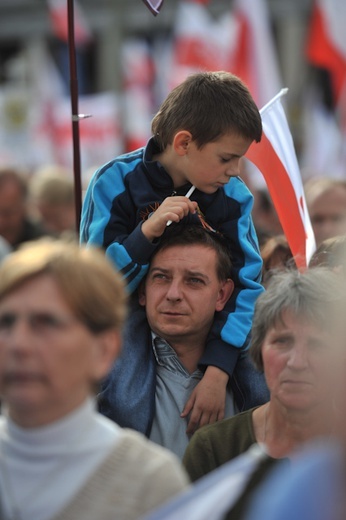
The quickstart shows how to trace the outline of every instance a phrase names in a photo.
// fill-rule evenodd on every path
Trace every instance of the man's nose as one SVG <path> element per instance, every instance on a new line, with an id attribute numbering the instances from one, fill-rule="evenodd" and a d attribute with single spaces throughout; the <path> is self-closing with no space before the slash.
<path id="1" fill-rule="evenodd" d="M 176 301 L 182 299 L 182 287 L 180 282 L 175 280 L 172 280 L 168 288 L 166 296 L 168 300 L 172 300 Z"/>

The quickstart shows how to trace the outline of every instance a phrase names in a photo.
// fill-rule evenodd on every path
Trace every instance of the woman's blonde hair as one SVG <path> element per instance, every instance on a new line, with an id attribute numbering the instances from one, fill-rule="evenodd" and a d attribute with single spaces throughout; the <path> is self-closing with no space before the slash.
<path id="1" fill-rule="evenodd" d="M 84 323 L 87 328 L 95 334 L 112 328 L 121 329 L 126 316 L 127 298 L 124 284 L 120 275 L 101 250 L 59 240 L 46 238 L 27 243 L 4 259 L 0 267 L 0 301 L 7 295 L 28 281 L 41 275 L 48 274 L 54 279 L 75 316 Z"/>

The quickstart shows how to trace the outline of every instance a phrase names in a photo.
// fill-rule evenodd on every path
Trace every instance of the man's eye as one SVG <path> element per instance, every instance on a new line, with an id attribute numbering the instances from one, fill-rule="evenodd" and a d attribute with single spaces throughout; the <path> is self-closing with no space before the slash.
<path id="1" fill-rule="evenodd" d="M 204 284 L 204 281 L 202 279 L 193 277 L 191 278 L 189 278 L 189 282 L 193 284 Z"/>
<path id="2" fill-rule="evenodd" d="M 152 276 L 152 278 L 155 280 L 163 280 L 167 279 L 167 275 L 161 273 L 157 273 Z"/>

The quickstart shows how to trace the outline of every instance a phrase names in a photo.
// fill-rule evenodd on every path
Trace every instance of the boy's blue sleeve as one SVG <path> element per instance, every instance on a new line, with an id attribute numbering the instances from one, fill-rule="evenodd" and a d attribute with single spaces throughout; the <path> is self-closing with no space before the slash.
<path id="1" fill-rule="evenodd" d="M 200 361 L 200 366 L 214 365 L 232 375 L 236 363 L 241 350 L 248 348 L 255 302 L 264 289 L 261 283 L 262 260 L 259 249 L 258 242 L 251 215 L 253 196 L 241 179 L 233 178 L 225 188 L 225 197 L 223 202 L 226 208 L 223 213 L 224 219 L 216 229 L 222 233 L 228 240 L 232 258 L 233 267 L 232 276 L 235 286 L 234 291 L 222 312 L 216 312 L 214 323 L 208 339 L 205 351 Z"/>
<path id="2" fill-rule="evenodd" d="M 121 273 L 127 284 L 130 294 L 135 290 L 147 272 L 149 260 L 153 253 L 156 246 L 147 240 L 141 230 L 141 221 L 138 216 L 138 212 L 126 185 L 126 177 L 142 159 L 142 153 L 126 155 L 108 163 L 95 172 L 88 186 L 83 203 L 81 217 L 80 242 L 103 248 L 106 254 Z"/>

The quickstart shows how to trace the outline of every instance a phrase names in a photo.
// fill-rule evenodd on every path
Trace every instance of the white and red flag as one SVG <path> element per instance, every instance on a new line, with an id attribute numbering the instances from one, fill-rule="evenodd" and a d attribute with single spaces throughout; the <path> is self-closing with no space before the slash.
<path id="1" fill-rule="evenodd" d="M 310 259 L 316 247 L 315 240 L 306 204 L 302 180 L 291 133 L 288 124 L 281 102 L 281 98 L 288 90 L 283 88 L 275 97 L 261 109 L 263 132 L 261 142 L 251 144 L 246 156 L 261 172 L 264 178 L 296 264 L 299 269 L 303 269 L 307 267 Z"/>

